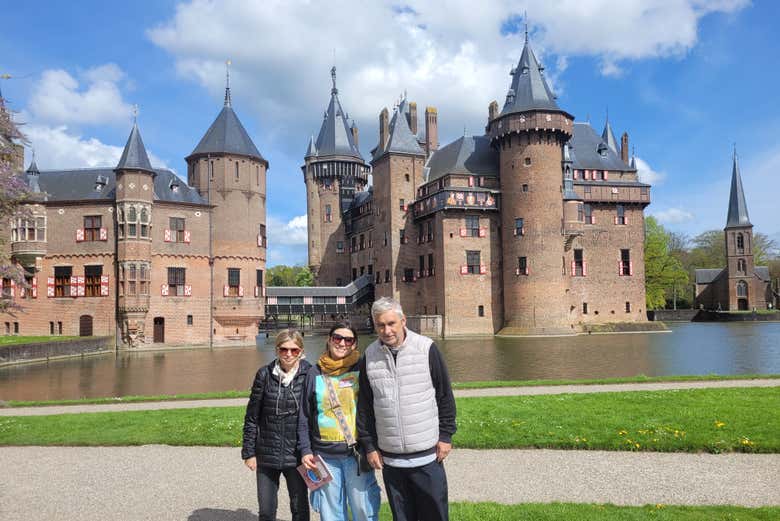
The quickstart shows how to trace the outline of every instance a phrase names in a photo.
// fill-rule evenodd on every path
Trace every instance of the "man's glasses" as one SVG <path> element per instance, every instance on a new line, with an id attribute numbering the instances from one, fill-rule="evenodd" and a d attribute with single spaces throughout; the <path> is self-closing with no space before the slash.
<path id="1" fill-rule="evenodd" d="M 344 342 L 345 346 L 350 346 L 354 345 L 355 341 L 355 337 L 347 337 L 337 334 L 332 334 L 331 337 L 332 341 L 337 344 L 341 342 L 342 341 Z"/>
<path id="2" fill-rule="evenodd" d="M 285 347 L 278 347 L 277 349 L 280 354 L 284 354 L 286 352 L 294 356 L 296 356 L 301 353 L 301 349 L 296 347 L 291 348 Z"/>

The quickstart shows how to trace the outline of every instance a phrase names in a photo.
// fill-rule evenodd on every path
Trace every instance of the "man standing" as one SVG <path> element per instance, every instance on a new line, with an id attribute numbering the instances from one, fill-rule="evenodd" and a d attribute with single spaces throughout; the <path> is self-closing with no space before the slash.
<path id="1" fill-rule="evenodd" d="M 357 428 L 360 442 L 366 451 L 369 464 L 376 469 L 382 469 L 386 492 L 395 521 L 445 521 L 449 519 L 447 483 L 443 462 L 451 450 L 451 439 L 456 430 L 456 407 L 446 367 L 438 349 L 431 339 L 408 330 L 401 304 L 385 296 L 374 303 L 371 312 L 378 339 L 368 346 L 359 364 L 360 381 L 358 401 Z"/>

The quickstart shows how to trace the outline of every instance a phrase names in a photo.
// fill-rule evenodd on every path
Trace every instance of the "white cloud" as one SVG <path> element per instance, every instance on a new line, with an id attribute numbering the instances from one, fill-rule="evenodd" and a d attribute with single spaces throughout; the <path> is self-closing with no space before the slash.
<path id="1" fill-rule="evenodd" d="M 652 185 L 662 184 L 666 177 L 666 173 L 653 170 L 648 163 L 639 157 L 635 157 L 638 176 L 640 181 Z"/>
<path id="2" fill-rule="evenodd" d="M 116 166 L 121 156 L 124 146 L 117 146 L 106 144 L 95 138 L 86 138 L 69 130 L 66 125 L 52 126 L 29 124 L 24 127 L 25 133 L 36 153 L 36 162 L 40 169 L 53 169 Z M 167 167 L 166 162 L 147 150 L 151 164 L 156 167 Z M 30 159 L 28 150 L 27 165 Z"/>
<path id="3" fill-rule="evenodd" d="M 695 218 L 691 212 L 677 208 L 670 208 L 652 213 L 658 220 L 658 221 L 664 224 L 679 224 L 691 221 Z"/>
<path id="4" fill-rule="evenodd" d="M 84 125 L 95 125 L 120 123 L 127 124 L 131 114 L 131 108 L 123 99 L 118 84 L 126 75 L 116 64 L 108 63 L 87 70 L 81 73 L 81 83 L 69 73 L 63 69 L 46 70 L 33 88 L 28 108 L 36 122 L 57 125 L 67 124 Z"/>
<path id="5" fill-rule="evenodd" d="M 267 221 L 268 239 L 269 243 L 275 245 L 298 246 L 307 244 L 307 219 L 306 215 L 297 216 L 288 221 L 279 218 L 269 214 Z"/>
<path id="6" fill-rule="evenodd" d="M 375 143 L 376 118 L 382 107 L 390 106 L 405 89 L 419 106 L 434 105 L 439 109 L 440 137 L 444 142 L 462 133 L 464 123 L 470 132 L 481 133 L 490 100 L 502 102 L 510 82 L 508 72 L 519 58 L 524 40 L 517 18 L 527 8 L 531 14 L 531 38 L 539 58 L 550 57 L 547 73 L 555 90 L 561 92 L 566 85 L 558 78 L 567 66 L 567 56 L 584 55 L 599 58 L 603 75 L 619 74 L 629 60 L 682 55 L 696 44 L 699 23 L 704 16 L 717 12 L 733 12 L 747 6 L 747 0 L 723 0 L 714 3 L 702 0 L 650 1 L 575 0 L 522 2 L 507 0 L 483 3 L 476 10 L 472 1 L 457 0 L 446 3 L 411 0 L 405 4 L 394 2 L 307 2 L 249 3 L 238 0 L 211 1 L 197 0 L 178 5 L 174 17 L 148 31 L 150 40 L 173 55 L 178 73 L 205 86 L 217 99 L 224 90 L 224 60 L 231 57 L 234 69 L 231 76 L 234 104 L 239 110 L 251 108 L 266 125 L 269 146 L 285 145 L 296 151 L 305 147 L 306 136 L 317 132 L 330 87 L 328 73 L 335 53 L 342 104 L 364 131 L 360 140 L 369 147 Z M 202 20 L 209 20 L 209 31 L 202 31 Z"/>

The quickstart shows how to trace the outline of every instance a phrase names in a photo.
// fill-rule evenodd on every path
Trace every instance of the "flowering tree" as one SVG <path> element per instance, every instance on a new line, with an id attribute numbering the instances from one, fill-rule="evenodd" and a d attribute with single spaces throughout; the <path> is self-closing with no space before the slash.
<path id="1" fill-rule="evenodd" d="M 8 246 L 8 226 L 13 216 L 23 212 L 23 205 L 29 198 L 30 192 L 23 176 L 14 171 L 15 142 L 24 141 L 24 137 L 18 129 L 5 107 L 4 100 L 0 96 L 0 278 L 13 280 L 20 287 L 25 287 L 24 271 L 21 267 L 11 262 Z M 0 312 L 15 307 L 12 300 L 0 298 Z"/>

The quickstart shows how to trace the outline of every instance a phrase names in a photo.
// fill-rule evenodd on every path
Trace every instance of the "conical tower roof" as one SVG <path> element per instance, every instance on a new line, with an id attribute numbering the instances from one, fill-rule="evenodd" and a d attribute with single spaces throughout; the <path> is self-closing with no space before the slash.
<path id="1" fill-rule="evenodd" d="M 748 212 L 739 169 L 737 155 L 735 149 L 733 159 L 733 165 L 730 196 L 726 228 L 752 226 L 749 219 Z"/>
<path id="2" fill-rule="evenodd" d="M 406 117 L 406 113 L 408 110 L 408 104 L 405 98 L 395 112 L 389 124 L 389 135 L 387 145 L 382 152 L 393 152 L 424 155 L 425 153 L 419 144 L 416 137 L 412 132 Z"/>
<path id="3" fill-rule="evenodd" d="M 317 155 L 324 156 L 340 155 L 353 157 L 362 161 L 363 159 L 357 146 L 354 141 L 352 132 L 346 115 L 340 103 L 338 96 L 338 90 L 336 86 L 336 67 L 331 68 L 332 83 L 331 96 L 315 145 Z"/>
<path id="4" fill-rule="evenodd" d="M 304 157 L 307 158 L 317 156 L 318 154 L 317 148 L 315 144 L 313 134 L 310 138 L 310 139 L 308 144 L 306 153 Z"/>
<path id="5" fill-rule="evenodd" d="M 616 139 L 609 121 L 608 116 L 607 117 L 604 129 L 602 133 L 602 137 L 603 141 L 607 144 L 612 151 L 618 154 L 618 147 Z"/>
<path id="6" fill-rule="evenodd" d="M 26 172 L 26 177 L 27 183 L 32 193 L 41 193 L 39 182 L 40 173 L 39 169 L 35 160 L 35 154 L 33 150 L 31 162 Z"/>
<path id="7" fill-rule="evenodd" d="M 125 169 L 130 170 L 143 170 L 155 174 L 151 165 L 136 122 L 134 124 L 120 160 L 115 170 Z"/>
<path id="8" fill-rule="evenodd" d="M 538 62 L 529 43 L 526 34 L 526 41 L 518 65 L 511 73 L 513 77 L 501 115 L 536 110 L 560 110 L 556 102 L 555 97 L 546 81 L 543 73 L 544 69 Z"/>

